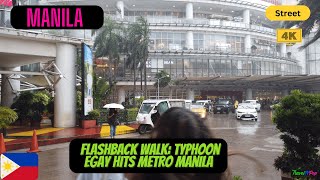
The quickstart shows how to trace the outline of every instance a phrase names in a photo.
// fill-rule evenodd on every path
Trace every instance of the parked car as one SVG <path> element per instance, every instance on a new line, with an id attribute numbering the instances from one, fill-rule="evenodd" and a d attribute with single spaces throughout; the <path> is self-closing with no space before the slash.
<path id="1" fill-rule="evenodd" d="M 261 103 L 260 105 L 259 101 L 255 100 L 247 100 L 242 103 L 249 103 L 253 105 L 257 111 L 258 112 L 262 111 L 261 110 Z"/>
<path id="2" fill-rule="evenodd" d="M 139 125 L 138 130 L 139 133 L 142 134 L 148 133 L 152 131 L 154 127 L 154 119 L 152 119 L 152 116 L 157 113 L 159 113 L 159 115 L 161 115 L 168 110 L 171 106 L 170 102 L 167 100 L 144 100 L 141 105 L 139 111 L 137 115 L 136 120 Z"/>
<path id="3" fill-rule="evenodd" d="M 258 114 L 256 109 L 254 105 L 250 103 L 240 103 L 238 106 L 237 110 L 236 111 L 236 118 L 239 120 L 252 120 L 257 121 L 258 119 Z"/>
<path id="4" fill-rule="evenodd" d="M 220 113 L 224 113 L 228 114 L 231 111 L 232 112 L 236 111 L 234 109 L 234 103 L 233 105 L 232 100 L 228 99 L 219 99 L 214 105 L 213 110 L 214 114 Z"/>
<path id="5" fill-rule="evenodd" d="M 191 111 L 197 114 L 203 119 L 207 119 L 207 111 L 205 107 L 203 107 L 205 106 L 199 103 L 195 103 L 191 105 Z"/>
<path id="6" fill-rule="evenodd" d="M 207 112 L 212 112 L 211 100 L 200 100 L 196 101 L 196 103 L 201 104 L 206 108 Z"/>

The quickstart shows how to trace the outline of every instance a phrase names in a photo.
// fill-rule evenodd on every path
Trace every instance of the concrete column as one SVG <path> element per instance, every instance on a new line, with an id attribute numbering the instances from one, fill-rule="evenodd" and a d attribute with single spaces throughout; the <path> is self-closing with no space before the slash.
<path id="1" fill-rule="evenodd" d="M 123 102 L 125 102 L 125 89 L 123 88 L 119 88 L 118 91 L 118 103 L 121 104 Z"/>
<path id="2" fill-rule="evenodd" d="M 250 11 L 251 10 L 247 9 L 243 11 L 243 22 L 246 24 L 250 24 Z"/>
<path id="3" fill-rule="evenodd" d="M 1 94 L 1 105 L 3 106 L 10 107 L 13 103 L 14 99 L 17 95 L 17 93 L 20 89 L 20 81 L 11 79 L 10 81 L 8 78 L 8 77 L 12 75 L 2 75 Z M 12 71 L 20 71 L 20 67 L 15 67 L 17 68 L 6 68 L 3 70 Z M 18 75 L 16 75 L 11 77 L 15 78 L 19 78 L 20 76 Z"/>
<path id="4" fill-rule="evenodd" d="M 280 52 L 282 57 L 286 57 L 287 55 L 287 49 L 285 48 L 287 48 L 285 43 L 282 43 L 280 46 Z"/>
<path id="5" fill-rule="evenodd" d="M 119 13 L 117 10 L 117 16 L 123 19 L 124 17 L 124 5 L 123 1 L 118 1 L 117 3 L 117 7 L 120 11 Z"/>
<path id="6" fill-rule="evenodd" d="M 246 100 L 252 100 L 253 96 L 252 93 L 253 95 L 252 91 L 251 87 L 250 89 L 249 87 L 246 91 Z"/>
<path id="7" fill-rule="evenodd" d="M 173 89 L 170 88 L 169 93 L 169 98 L 172 99 Z"/>
<path id="8" fill-rule="evenodd" d="M 57 83 L 55 87 L 54 114 L 54 126 L 62 128 L 65 127 L 75 127 L 76 123 L 76 78 L 75 65 L 77 57 L 77 51 L 75 46 L 70 44 L 61 43 L 57 43 L 56 48 L 56 59 L 55 63 L 61 72 L 63 76 Z"/>
<path id="9" fill-rule="evenodd" d="M 285 96 L 287 96 L 289 95 L 289 90 L 287 89 L 283 90 L 282 91 L 283 98 Z"/>
<path id="10" fill-rule="evenodd" d="M 245 47 L 245 53 L 251 53 L 251 45 L 252 47 L 251 40 L 251 35 L 246 35 L 245 38 L 245 45 L 244 43 Z"/>
<path id="11" fill-rule="evenodd" d="M 194 49 L 193 40 L 193 32 L 191 31 L 187 31 L 186 36 L 186 47 L 189 49 L 187 50 L 192 49 L 193 50 Z"/>
<path id="12" fill-rule="evenodd" d="M 193 4 L 191 3 L 187 3 L 186 8 L 186 19 L 193 19 Z"/>
<path id="13" fill-rule="evenodd" d="M 187 100 L 191 100 L 194 101 L 194 90 L 188 89 L 187 92 Z"/>

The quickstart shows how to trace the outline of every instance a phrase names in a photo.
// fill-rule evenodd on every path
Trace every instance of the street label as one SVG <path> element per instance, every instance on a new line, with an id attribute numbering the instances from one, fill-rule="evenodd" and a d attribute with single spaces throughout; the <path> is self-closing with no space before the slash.
<path id="1" fill-rule="evenodd" d="M 266 16 L 269 20 L 274 21 L 303 21 L 307 20 L 310 16 L 311 13 L 309 7 L 303 5 L 285 6 L 281 5 L 279 6 L 269 6 L 266 10 Z"/>
<path id="2" fill-rule="evenodd" d="M 277 43 L 297 43 L 302 42 L 302 29 L 277 29 Z"/>

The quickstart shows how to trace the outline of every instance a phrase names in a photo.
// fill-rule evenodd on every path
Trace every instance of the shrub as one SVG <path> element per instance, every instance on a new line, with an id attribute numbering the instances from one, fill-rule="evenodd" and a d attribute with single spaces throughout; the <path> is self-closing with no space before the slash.
<path id="1" fill-rule="evenodd" d="M 18 118 L 18 117 L 17 113 L 13 110 L 7 107 L 4 107 L 0 106 L 0 128 L 7 128 L 11 123 L 15 122 Z"/>
<path id="2" fill-rule="evenodd" d="M 297 90 L 290 92 L 292 94 L 283 98 L 280 105 L 276 107 L 273 119 L 279 130 L 283 133 L 280 137 L 284 142 L 284 151 L 282 155 L 276 159 L 274 165 L 277 169 L 287 173 L 295 169 L 317 169 L 320 165 L 320 156 L 316 154 L 319 151 L 315 148 L 320 145 L 320 110 L 320 94 L 307 94 Z"/>
<path id="3" fill-rule="evenodd" d="M 242 180 L 241 176 L 235 176 L 234 175 L 233 180 Z"/>
<path id="4" fill-rule="evenodd" d="M 98 120 L 99 116 L 100 118 L 100 114 L 99 110 L 95 109 L 89 112 L 88 113 L 88 118 L 91 120 Z"/>
<path id="5" fill-rule="evenodd" d="M 23 94 L 22 92 L 13 104 L 12 104 L 11 108 L 16 110 L 18 117 L 20 121 L 28 119 L 32 116 L 32 112 L 31 108 L 33 104 L 33 94 L 30 92 L 23 92 Z"/>
<path id="6" fill-rule="evenodd" d="M 139 110 L 138 108 L 129 108 L 131 109 L 127 109 L 128 115 L 127 120 L 128 122 L 135 121 Z"/>
<path id="7" fill-rule="evenodd" d="M 140 106 L 144 100 L 144 97 L 139 97 L 141 98 L 136 99 L 137 105 L 137 107 L 141 107 Z"/>

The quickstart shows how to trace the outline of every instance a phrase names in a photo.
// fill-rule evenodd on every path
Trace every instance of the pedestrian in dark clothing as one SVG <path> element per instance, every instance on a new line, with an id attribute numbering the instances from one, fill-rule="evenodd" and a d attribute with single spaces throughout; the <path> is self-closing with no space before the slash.
<path id="1" fill-rule="evenodd" d="M 115 137 L 116 133 L 116 127 L 118 124 L 117 116 L 117 112 L 116 109 L 110 109 L 108 118 L 108 122 L 110 126 L 110 137 L 113 138 Z"/>

